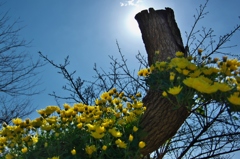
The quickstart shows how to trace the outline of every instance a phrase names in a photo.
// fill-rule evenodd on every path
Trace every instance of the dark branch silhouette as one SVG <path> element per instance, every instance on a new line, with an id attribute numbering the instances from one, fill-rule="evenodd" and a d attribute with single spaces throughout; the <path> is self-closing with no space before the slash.
<path id="1" fill-rule="evenodd" d="M 0 78 L 0 115 L 0 123 L 10 123 L 13 118 L 21 117 L 25 117 L 31 114 L 35 110 L 30 101 L 30 96 L 32 96 L 40 93 L 41 91 L 35 90 L 35 86 L 40 85 L 40 79 L 36 77 L 38 68 L 44 65 L 40 60 L 40 59 L 36 61 L 32 59 L 31 55 L 21 50 L 28 47 L 30 43 L 26 42 L 26 41 L 19 38 L 19 32 L 24 28 L 17 28 L 18 20 L 11 22 L 7 12 L 0 15 Z"/>

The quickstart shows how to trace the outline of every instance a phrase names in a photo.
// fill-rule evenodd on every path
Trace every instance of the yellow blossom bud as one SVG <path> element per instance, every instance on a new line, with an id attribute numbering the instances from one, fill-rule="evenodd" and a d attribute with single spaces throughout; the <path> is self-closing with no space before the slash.
<path id="1" fill-rule="evenodd" d="M 138 128 L 135 126 L 134 125 L 133 130 L 134 132 L 138 131 Z"/>
<path id="2" fill-rule="evenodd" d="M 105 144 L 103 147 L 102 145 L 102 150 L 104 150 L 104 152 L 107 148 L 107 146 Z"/>
<path id="3" fill-rule="evenodd" d="M 8 154 L 4 157 L 7 159 L 13 159 L 15 157 L 10 154 Z"/>
<path id="4" fill-rule="evenodd" d="M 129 137 L 129 141 L 132 141 L 133 139 L 133 137 L 130 133 Z"/>
<path id="5" fill-rule="evenodd" d="M 184 56 L 184 53 L 179 51 L 178 52 L 177 51 L 175 55 L 178 57 L 180 57 Z"/>
<path id="6" fill-rule="evenodd" d="M 170 81 L 173 81 L 175 77 L 175 73 L 174 72 L 170 72 Z"/>
<path id="7" fill-rule="evenodd" d="M 125 108 L 123 109 L 122 110 L 123 113 L 127 113 L 127 109 Z"/>
<path id="8" fill-rule="evenodd" d="M 95 145 L 90 145 L 92 146 L 86 146 L 85 150 L 87 154 L 91 155 L 92 153 L 96 151 L 96 149 Z"/>
<path id="9" fill-rule="evenodd" d="M 28 149 L 26 148 L 28 147 L 25 147 L 21 149 L 22 153 L 26 153 Z"/>
<path id="10" fill-rule="evenodd" d="M 65 103 L 63 106 L 64 106 L 65 110 L 67 110 L 71 108 L 71 106 Z"/>
<path id="11" fill-rule="evenodd" d="M 169 88 L 168 93 L 172 94 L 173 95 L 178 95 L 182 89 L 182 87 L 178 86 L 177 88 L 176 86 L 172 88 Z"/>
<path id="12" fill-rule="evenodd" d="M 119 112 L 114 114 L 116 118 L 120 118 L 121 117 L 121 113 Z"/>
<path id="13" fill-rule="evenodd" d="M 123 141 L 119 139 L 114 142 L 116 143 L 118 147 L 122 148 L 126 148 L 127 146 L 127 144 Z"/>
<path id="14" fill-rule="evenodd" d="M 173 81 L 175 76 L 170 75 L 170 81 Z"/>
<path id="15" fill-rule="evenodd" d="M 203 51 L 202 49 L 198 49 L 198 55 L 201 55 Z"/>
<path id="16" fill-rule="evenodd" d="M 190 71 L 185 69 L 184 69 L 182 73 L 186 76 L 187 75 L 188 75 Z"/>
<path id="17" fill-rule="evenodd" d="M 35 145 L 38 141 L 38 137 L 37 136 L 33 136 L 32 139 L 32 140 Z"/>
<path id="18" fill-rule="evenodd" d="M 145 142 L 141 141 L 139 143 L 139 148 L 144 148 L 146 146 Z"/>
<path id="19" fill-rule="evenodd" d="M 16 125 L 18 126 L 19 125 L 22 123 L 22 119 L 18 118 L 14 118 L 16 119 L 12 119 L 12 122 Z"/>
<path id="20" fill-rule="evenodd" d="M 76 150 L 74 149 L 72 150 L 71 151 L 72 155 L 76 155 Z"/>
<path id="21" fill-rule="evenodd" d="M 165 90 L 162 94 L 163 97 L 167 97 L 167 92 Z"/>
<path id="22" fill-rule="evenodd" d="M 136 95 L 136 97 L 141 97 L 141 93 L 139 91 Z"/>

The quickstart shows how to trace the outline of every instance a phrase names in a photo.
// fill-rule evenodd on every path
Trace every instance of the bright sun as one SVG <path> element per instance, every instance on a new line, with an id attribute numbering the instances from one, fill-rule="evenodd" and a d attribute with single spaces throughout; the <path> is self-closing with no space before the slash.
<path id="1" fill-rule="evenodd" d="M 139 5 L 138 7 L 134 7 L 134 8 L 128 15 L 126 19 L 126 24 L 127 28 L 132 35 L 137 36 L 141 35 L 141 32 L 138 26 L 138 24 L 134 17 L 135 17 L 136 14 L 145 9 L 148 9 L 143 7 L 143 6 L 140 7 Z"/>

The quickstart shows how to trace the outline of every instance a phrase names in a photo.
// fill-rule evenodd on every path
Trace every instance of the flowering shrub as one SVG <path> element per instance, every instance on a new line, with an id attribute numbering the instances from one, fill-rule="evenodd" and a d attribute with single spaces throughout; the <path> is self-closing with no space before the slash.
<path id="1" fill-rule="evenodd" d="M 79 159 L 92 158 L 136 158 L 140 156 L 140 149 L 145 147 L 145 143 L 140 141 L 141 133 L 139 129 L 139 122 L 140 118 L 146 109 L 143 104 L 139 99 L 141 97 L 140 93 L 134 96 L 128 97 L 123 94 L 125 93 L 118 93 L 115 88 L 102 94 L 99 99 L 95 99 L 96 106 L 85 105 L 81 103 L 77 103 L 72 106 L 64 103 L 64 109 L 61 110 L 58 106 L 49 106 L 43 109 L 37 111 L 42 116 L 31 121 L 30 119 L 23 120 L 19 118 L 13 119 L 13 126 L 4 124 L 0 134 L 0 151 L 3 157 L 7 159 L 19 158 L 22 159 L 31 159 L 35 158 L 40 159 L 61 159 L 75 158 Z"/>
<path id="2" fill-rule="evenodd" d="M 213 59 L 202 56 L 202 50 L 199 49 L 197 57 L 184 57 L 184 53 L 180 52 L 176 52 L 176 57 L 171 59 L 170 58 L 166 61 L 156 61 L 150 68 L 146 68 L 139 71 L 137 75 L 145 77 L 147 84 L 154 89 L 159 90 L 163 90 L 162 95 L 167 98 L 171 101 L 170 97 L 175 97 L 177 102 L 178 103 L 174 103 L 177 107 L 183 105 L 187 106 L 191 110 L 192 107 L 208 101 L 213 101 L 217 102 L 224 103 L 233 111 L 240 111 L 240 75 L 239 71 L 240 63 L 237 59 L 228 59 L 225 55 L 220 61 L 217 57 Z"/>

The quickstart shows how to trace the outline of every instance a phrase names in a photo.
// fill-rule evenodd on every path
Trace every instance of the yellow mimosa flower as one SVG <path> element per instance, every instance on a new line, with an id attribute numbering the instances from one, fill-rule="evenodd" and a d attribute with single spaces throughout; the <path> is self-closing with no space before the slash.
<path id="1" fill-rule="evenodd" d="M 193 71 L 197 69 L 197 66 L 195 64 L 191 63 L 186 67 L 189 69 Z"/>
<path id="2" fill-rule="evenodd" d="M 185 76 L 189 74 L 190 71 L 186 69 L 185 68 L 182 72 Z"/>
<path id="3" fill-rule="evenodd" d="M 18 126 L 19 125 L 22 123 L 22 119 L 18 118 L 14 118 L 16 119 L 12 119 L 12 122 L 16 125 Z"/>
<path id="4" fill-rule="evenodd" d="M 133 137 L 131 133 L 129 136 L 129 141 L 132 141 L 133 139 Z"/>
<path id="5" fill-rule="evenodd" d="M 97 133 L 101 133 L 105 132 L 105 127 L 103 126 L 95 126 L 95 130 Z"/>
<path id="6" fill-rule="evenodd" d="M 191 77 L 198 77 L 202 72 L 198 69 L 194 71 L 194 72 L 188 75 Z"/>
<path id="7" fill-rule="evenodd" d="M 203 71 L 202 72 L 206 75 L 211 75 L 213 73 L 217 73 L 219 70 L 217 68 L 211 67 L 209 68 L 203 69 Z"/>
<path id="8" fill-rule="evenodd" d="M 96 151 L 96 149 L 95 145 L 90 145 L 92 146 L 86 146 L 85 150 L 87 154 L 91 155 L 92 153 Z"/>
<path id="9" fill-rule="evenodd" d="M 239 105 L 240 107 L 240 97 L 237 96 L 239 95 L 234 94 L 232 95 L 228 98 L 228 100 L 229 102 L 235 105 Z"/>
<path id="10" fill-rule="evenodd" d="M 32 139 L 32 140 L 35 145 L 38 141 L 38 137 L 37 136 L 33 136 Z"/>
<path id="11" fill-rule="evenodd" d="M 76 155 L 76 150 L 74 148 L 72 151 L 71 149 L 71 153 L 72 155 Z"/>
<path id="12" fill-rule="evenodd" d="M 100 97 L 101 99 L 106 100 L 107 100 L 110 96 L 108 92 L 104 92 Z"/>
<path id="13" fill-rule="evenodd" d="M 93 131 L 91 130 L 95 130 L 95 125 L 89 124 L 87 124 L 88 130 Z"/>
<path id="14" fill-rule="evenodd" d="M 141 141 L 139 143 L 139 148 L 144 148 L 146 146 L 145 142 Z"/>
<path id="15" fill-rule="evenodd" d="M 121 148 L 126 148 L 127 147 L 126 143 L 122 141 L 119 139 L 114 142 Z"/>
<path id="16" fill-rule="evenodd" d="M 167 97 L 167 92 L 165 90 L 162 94 L 163 97 Z"/>
<path id="17" fill-rule="evenodd" d="M 173 81 L 175 77 L 175 73 L 174 72 L 170 72 L 170 81 Z"/>
<path id="18" fill-rule="evenodd" d="M 71 108 L 71 106 L 69 104 L 65 103 L 63 105 L 65 110 L 67 110 Z"/>
<path id="19" fill-rule="evenodd" d="M 26 148 L 28 147 L 25 147 L 21 149 L 22 153 L 26 153 L 28 149 Z"/>
<path id="20" fill-rule="evenodd" d="M 215 82 L 214 85 L 217 85 L 218 89 L 223 92 L 226 92 L 232 90 L 232 89 L 229 85 L 225 83 L 221 83 Z"/>
<path id="21" fill-rule="evenodd" d="M 119 131 L 117 131 L 115 127 L 113 128 L 108 130 L 112 135 L 113 136 L 117 138 L 117 137 L 121 137 L 122 135 L 123 134 Z"/>
<path id="22" fill-rule="evenodd" d="M 183 69 L 187 67 L 190 63 L 186 58 L 173 58 L 170 63 L 170 68 L 176 67 L 176 66 L 180 68 L 181 69 Z"/>
<path id="23" fill-rule="evenodd" d="M 138 131 L 138 128 L 135 126 L 134 125 L 133 130 L 134 132 Z"/>
<path id="24" fill-rule="evenodd" d="M 106 144 L 105 146 L 104 144 L 102 147 L 102 150 L 104 150 L 104 152 L 107 148 Z"/>
<path id="25" fill-rule="evenodd" d="M 53 112 L 58 110 L 61 109 L 57 106 L 47 106 L 45 110 L 45 113 L 48 115 L 52 114 Z"/>
<path id="26" fill-rule="evenodd" d="M 96 139 L 100 139 L 100 138 L 104 137 L 104 133 L 92 132 L 91 135 L 93 137 Z"/>
<path id="27" fill-rule="evenodd" d="M 15 157 L 10 154 L 7 154 L 5 157 L 5 159 L 13 159 Z"/>
<path id="28" fill-rule="evenodd" d="M 142 76 L 146 77 L 147 76 L 150 74 L 151 69 L 146 68 L 144 69 L 139 70 L 138 75 L 138 76 Z"/>
<path id="29" fill-rule="evenodd" d="M 179 94 L 182 89 L 182 87 L 178 86 L 177 88 L 176 86 L 172 88 L 169 88 L 168 93 L 173 94 L 171 95 L 175 95 Z"/>
<path id="30" fill-rule="evenodd" d="M 135 108 L 142 108 L 143 107 L 143 103 L 139 101 L 138 100 L 136 104 L 135 102 L 132 106 Z"/>
<path id="31" fill-rule="evenodd" d="M 83 125 L 84 124 L 80 123 L 76 125 L 78 126 L 77 127 L 80 129 L 81 129 Z"/>
<path id="32" fill-rule="evenodd" d="M 58 157 L 56 156 L 53 157 L 48 159 L 59 159 L 59 155 Z"/>
<path id="33" fill-rule="evenodd" d="M 191 87 L 192 87 L 192 85 L 194 80 L 195 79 L 190 77 L 185 79 L 184 78 L 183 82 L 186 86 Z"/>
<path id="34" fill-rule="evenodd" d="M 179 51 L 178 52 L 177 51 L 175 55 L 178 57 L 180 57 L 184 56 L 184 53 Z"/>

